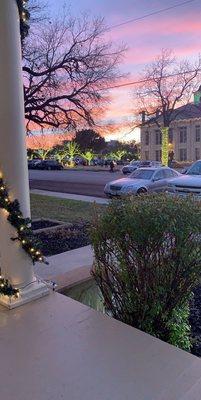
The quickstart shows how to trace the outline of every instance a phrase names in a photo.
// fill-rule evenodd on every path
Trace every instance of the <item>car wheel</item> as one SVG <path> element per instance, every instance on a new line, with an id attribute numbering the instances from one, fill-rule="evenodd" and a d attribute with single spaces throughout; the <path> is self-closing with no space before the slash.
<path id="1" fill-rule="evenodd" d="M 142 187 L 143 188 L 139 188 L 137 192 L 137 195 L 146 194 L 147 193 L 147 189 L 146 189 Z"/>
<path id="2" fill-rule="evenodd" d="M 48 165 L 47 170 L 49 170 L 50 172 L 51 169 L 50 165 L 49 167 Z"/>

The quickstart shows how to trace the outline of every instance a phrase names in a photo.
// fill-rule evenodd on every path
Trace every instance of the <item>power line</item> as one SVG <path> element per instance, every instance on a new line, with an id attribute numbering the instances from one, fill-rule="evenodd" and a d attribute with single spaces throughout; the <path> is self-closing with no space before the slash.
<path id="1" fill-rule="evenodd" d="M 133 81 L 126 83 L 112 86 L 103 88 L 100 88 L 99 91 L 108 90 L 124 87 L 134 85 L 141 83 L 144 83 L 153 81 L 155 79 L 164 79 L 181 75 L 196 72 L 201 71 L 201 69 L 194 69 L 196 70 L 192 70 L 175 73 L 162 76 L 153 78 L 148 78 L 140 80 Z"/>
<path id="2" fill-rule="evenodd" d="M 155 11 L 144 15 L 140 17 L 134 18 L 118 24 L 110 26 L 107 30 L 111 30 L 118 27 L 128 24 L 132 22 L 136 22 L 154 15 L 168 11 L 185 5 L 193 2 L 197 0 L 187 0 L 185 1 L 172 6 L 161 9 Z M 99 89 L 100 90 L 106 90 L 119 88 L 134 85 L 140 83 L 145 83 L 152 80 L 151 77 L 150 79 L 140 80 L 130 82 L 123 84 L 116 85 Z M 181 75 L 182 73 L 178 73 L 176 74 L 172 74 L 162 77 L 165 78 Z M 193 71 L 187 71 L 183 72 L 183 73 L 187 73 L 187 72 L 191 73 L 195 72 L 195 70 Z"/>
<path id="3" fill-rule="evenodd" d="M 197 0 L 188 0 L 183 2 L 182 2 L 172 6 L 157 10 L 147 14 L 143 15 L 139 17 L 135 18 L 122 22 L 121 23 L 109 26 L 107 30 L 111 30 L 125 25 L 133 22 L 137 22 L 146 18 L 171 10 L 185 5 L 193 2 Z"/>
<path id="4" fill-rule="evenodd" d="M 106 30 L 111 30 L 128 24 L 133 22 L 137 22 L 152 16 L 180 7 L 190 3 L 192 3 L 196 0 L 188 0 L 183 2 L 182 2 L 172 6 L 157 10 L 139 17 L 135 18 L 120 23 L 118 24 L 112 25 Z M 125 87 L 141 83 L 145 83 L 153 80 L 153 78 L 148 78 L 150 79 L 146 79 L 134 81 L 123 84 L 115 85 L 110 87 L 98 89 L 101 90 L 107 90 Z M 192 73 L 197 71 L 195 70 L 191 70 L 193 71 L 184 71 L 183 73 L 171 74 L 168 75 L 163 77 L 164 78 L 162 79 L 181 75 L 184 73 Z M 132 133 L 136 126 L 135 127 L 130 130 L 130 131 L 123 135 L 123 138 L 129 134 Z"/>

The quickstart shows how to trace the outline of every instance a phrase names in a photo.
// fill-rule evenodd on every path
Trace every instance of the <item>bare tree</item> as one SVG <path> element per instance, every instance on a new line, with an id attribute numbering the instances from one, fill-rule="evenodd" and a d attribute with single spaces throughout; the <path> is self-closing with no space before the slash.
<path id="1" fill-rule="evenodd" d="M 138 104 L 138 112 L 142 113 L 144 119 L 142 119 L 142 125 L 150 123 L 155 123 L 162 132 L 162 161 L 165 166 L 168 162 L 168 136 L 170 124 L 180 115 L 182 114 L 182 105 L 189 103 L 193 92 L 197 88 L 200 77 L 201 60 L 200 56 L 194 64 L 186 60 L 178 62 L 170 50 L 162 50 L 162 53 L 156 58 L 154 62 L 146 67 L 140 83 L 135 93 Z M 145 122 L 145 115 L 155 117 Z"/>
<path id="2" fill-rule="evenodd" d="M 68 152 L 66 150 L 66 146 L 60 145 L 56 145 L 58 146 L 55 146 L 52 150 L 54 156 L 59 163 L 63 164 L 65 159 L 66 159 Z"/>
<path id="3" fill-rule="evenodd" d="M 109 154 L 109 158 L 111 158 L 115 160 L 116 161 L 121 161 L 124 156 L 125 156 L 127 152 L 124 150 L 118 150 L 114 151 Z"/>
<path id="4" fill-rule="evenodd" d="M 107 100 L 106 91 L 107 86 L 121 77 L 118 66 L 121 61 L 125 51 L 125 46 L 115 47 L 107 39 L 105 35 L 105 27 L 102 19 L 91 20 L 85 15 L 80 18 L 67 17 L 65 11 L 63 16 L 53 21 L 44 20 L 42 24 L 37 24 L 37 30 L 35 24 L 24 44 L 23 52 L 24 93 L 25 99 L 25 113 L 28 130 L 34 123 L 42 127 L 63 128 L 75 127 L 81 121 L 89 125 L 94 124 L 94 110 L 103 109 Z"/>
<path id="5" fill-rule="evenodd" d="M 86 152 L 80 154 L 87 162 L 87 163 L 90 167 L 91 163 L 91 162 L 95 156 L 95 153 L 94 155 L 93 150 L 89 149 L 91 150 L 84 151 Z"/>
<path id="6" fill-rule="evenodd" d="M 30 150 L 31 148 L 33 152 L 34 151 L 35 156 L 43 160 L 46 160 L 52 151 L 53 145 L 51 140 L 49 136 L 45 135 L 37 136 L 38 135 L 34 136 L 33 135 L 33 140 L 31 143 L 30 141 L 31 145 Z"/>
<path id="7" fill-rule="evenodd" d="M 45 0 L 28 0 L 27 3 L 25 3 L 30 16 L 30 23 L 32 28 L 34 26 L 32 25 L 38 24 L 45 21 L 46 20 L 47 21 L 49 16 L 48 11 L 48 2 Z M 32 32 L 33 34 L 33 29 Z"/>
<path id="8" fill-rule="evenodd" d="M 65 144 L 64 142 L 64 146 L 66 154 L 66 155 L 69 159 L 69 162 L 70 166 L 74 166 L 74 158 L 80 154 L 80 149 L 78 145 L 73 141 L 72 141 Z"/>
<path id="9" fill-rule="evenodd" d="M 35 155 L 36 154 L 38 158 L 42 159 L 43 161 L 47 159 L 49 155 L 52 150 L 52 148 L 45 149 L 43 148 L 39 148 L 39 149 L 35 151 Z"/>

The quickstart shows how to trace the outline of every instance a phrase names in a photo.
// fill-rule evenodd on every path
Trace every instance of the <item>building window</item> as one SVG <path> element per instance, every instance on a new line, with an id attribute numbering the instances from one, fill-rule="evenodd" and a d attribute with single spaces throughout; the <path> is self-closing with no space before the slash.
<path id="1" fill-rule="evenodd" d="M 169 128 L 169 134 L 168 132 L 169 138 L 169 143 L 171 143 L 172 145 L 173 141 L 173 129 L 171 128 Z"/>
<path id="2" fill-rule="evenodd" d="M 156 150 L 156 161 L 161 161 L 162 153 L 162 151 L 160 150 Z"/>
<path id="3" fill-rule="evenodd" d="M 147 130 L 145 133 L 145 145 L 149 145 L 149 133 Z"/>
<path id="4" fill-rule="evenodd" d="M 198 160 L 200 159 L 200 148 L 195 148 L 195 159 Z"/>
<path id="5" fill-rule="evenodd" d="M 162 143 L 162 134 L 160 130 L 156 130 L 155 133 L 156 137 L 155 135 L 156 141 L 156 145 L 161 145 Z"/>
<path id="6" fill-rule="evenodd" d="M 187 127 L 181 127 L 179 128 L 180 136 L 180 143 L 186 143 L 187 141 Z"/>
<path id="7" fill-rule="evenodd" d="M 196 137 L 195 138 L 196 142 L 200 142 L 201 138 L 201 134 L 200 125 L 196 125 L 198 126 L 195 126 L 195 135 Z"/>
<path id="8" fill-rule="evenodd" d="M 147 151 L 145 151 L 145 160 L 149 160 L 149 152 Z"/>
<path id="9" fill-rule="evenodd" d="M 187 161 L 187 149 L 180 149 L 180 161 Z"/>

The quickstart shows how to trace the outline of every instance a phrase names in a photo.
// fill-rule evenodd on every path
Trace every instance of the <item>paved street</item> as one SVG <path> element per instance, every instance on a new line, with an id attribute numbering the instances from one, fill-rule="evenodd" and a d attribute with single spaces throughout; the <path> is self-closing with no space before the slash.
<path id="1" fill-rule="evenodd" d="M 38 189 L 47 190 L 65 193 L 71 193 L 92 196 L 104 197 L 103 189 L 106 183 L 112 180 L 117 179 L 123 176 L 121 172 L 117 172 L 111 173 L 108 171 L 103 172 L 66 170 L 62 171 L 51 171 L 29 170 L 30 184 L 30 189 Z"/>

